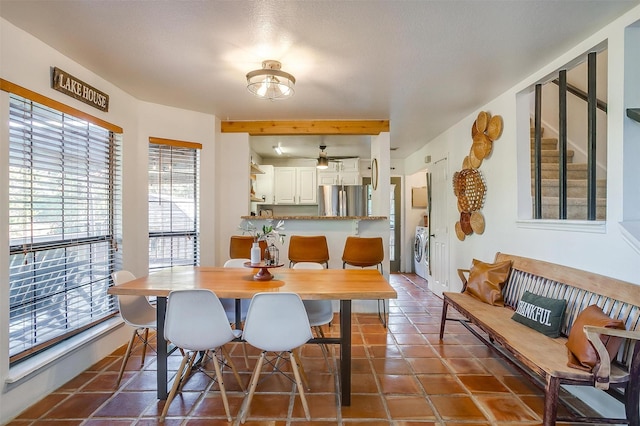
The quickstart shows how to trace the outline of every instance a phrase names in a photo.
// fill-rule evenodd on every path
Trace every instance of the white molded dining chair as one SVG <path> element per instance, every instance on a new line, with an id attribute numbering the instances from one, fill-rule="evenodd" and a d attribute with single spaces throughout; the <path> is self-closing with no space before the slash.
<path id="1" fill-rule="evenodd" d="M 322 326 L 332 324 L 334 314 L 331 300 L 302 300 L 307 313 L 310 325 L 319 338 L 324 338 L 325 336 Z M 300 269 L 319 270 L 324 269 L 323 264 L 312 262 L 298 262 L 293 265 L 292 269 Z M 325 360 L 330 372 L 332 369 L 328 357 L 329 349 L 327 344 L 320 344 Z"/>
<path id="2" fill-rule="evenodd" d="M 196 357 L 200 352 L 211 353 L 215 371 L 215 378 L 218 383 L 228 421 L 232 421 L 220 364 L 229 366 L 242 388 L 242 383 L 234 364 L 224 345 L 241 336 L 241 331 L 232 329 L 228 321 L 223 307 L 218 298 L 212 291 L 205 289 L 174 290 L 168 295 L 164 334 L 166 339 L 185 351 L 181 364 L 176 374 L 173 385 L 165 403 L 160 419 L 161 423 L 165 418 L 169 407 L 179 388 L 190 375 Z M 221 353 L 220 358 L 216 353 L 219 349 Z"/>
<path id="3" fill-rule="evenodd" d="M 236 300 L 231 298 L 219 298 L 223 306 L 229 322 L 237 326 L 236 321 Z M 225 268 L 241 268 L 246 269 L 243 264 L 251 260 L 247 258 L 237 258 L 235 259 L 230 259 L 225 262 L 223 266 Z M 245 322 L 250 302 L 250 299 L 241 299 L 240 302 L 240 317 L 239 315 L 240 322 Z M 243 341 L 242 346 L 246 369 L 249 369 L 249 362 L 245 344 Z"/>
<path id="4" fill-rule="evenodd" d="M 146 350 L 149 343 L 148 341 L 149 329 L 157 329 L 156 318 L 156 308 L 149 303 L 148 299 L 144 296 L 133 296 L 119 295 L 117 298 L 120 314 L 126 324 L 134 328 L 133 333 L 127 347 L 122 363 L 115 387 L 119 386 L 127 363 L 131 355 L 132 350 L 136 340 L 140 340 L 143 344 L 141 366 L 143 366 L 146 356 Z M 112 278 L 116 286 L 136 279 L 136 277 L 129 271 L 123 270 L 112 273 Z"/>
<path id="5" fill-rule="evenodd" d="M 267 352 L 276 352 L 278 360 L 286 352 L 291 363 L 295 381 L 302 403 L 306 418 L 310 420 L 309 408 L 307 402 L 301 377 L 301 367 L 299 359 L 294 350 L 307 342 L 313 337 L 304 305 L 298 295 L 294 293 L 258 293 L 252 298 L 242 336 L 246 342 L 261 350 L 261 354 L 252 375 L 249 393 L 240 411 L 239 418 L 243 424 L 248 414 L 251 402 L 259 380 L 262 367 L 266 359 Z M 269 361 L 275 368 L 278 365 Z"/>

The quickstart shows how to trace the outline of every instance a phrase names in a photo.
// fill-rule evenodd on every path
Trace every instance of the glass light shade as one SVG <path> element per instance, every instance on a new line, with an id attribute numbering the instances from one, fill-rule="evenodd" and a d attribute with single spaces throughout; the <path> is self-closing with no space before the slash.
<path id="1" fill-rule="evenodd" d="M 327 169 L 328 167 L 328 160 L 326 157 L 322 156 L 321 155 L 318 159 L 317 165 L 317 169 Z"/>
<path id="2" fill-rule="evenodd" d="M 263 99 L 276 100 L 286 99 L 294 95 L 295 78 L 290 74 L 280 70 L 281 66 L 280 62 L 271 60 L 262 62 L 263 69 L 251 71 L 246 75 L 247 81 L 247 89 L 256 96 Z"/>

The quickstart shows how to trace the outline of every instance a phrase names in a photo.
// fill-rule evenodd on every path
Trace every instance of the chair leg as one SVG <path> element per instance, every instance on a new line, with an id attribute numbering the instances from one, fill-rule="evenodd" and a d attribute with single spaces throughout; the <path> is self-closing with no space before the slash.
<path id="1" fill-rule="evenodd" d="M 141 367 L 143 366 L 145 361 L 148 342 L 149 328 L 145 328 L 144 331 L 145 334 L 144 335 L 143 343 L 144 343 L 142 350 L 143 351 L 142 354 Z"/>
<path id="2" fill-rule="evenodd" d="M 246 368 L 248 371 L 250 367 L 249 365 L 249 361 L 246 346 L 246 342 L 243 341 L 241 344 L 242 346 L 243 354 Z"/>
<path id="3" fill-rule="evenodd" d="M 119 375 L 117 379 L 116 387 L 119 387 L 126 365 L 131 353 L 134 342 L 137 336 L 136 334 L 137 330 L 132 334 L 132 335 L 127 347 L 122 363 L 120 370 Z"/>
<path id="4" fill-rule="evenodd" d="M 263 351 L 260 356 L 252 375 L 250 387 L 248 395 L 245 399 L 243 406 L 239 415 L 241 423 L 244 424 L 247 416 L 249 412 L 251 401 L 255 392 L 259 379 L 260 374 L 265 358 L 266 353 L 267 352 Z"/>
<path id="5" fill-rule="evenodd" d="M 232 421 L 232 417 L 231 417 L 229 405 L 224 384 L 223 376 L 220 367 L 218 360 L 215 354 L 215 349 L 213 355 L 214 366 L 215 372 L 223 402 L 223 403 L 228 420 L 230 422 Z"/>
<path id="6" fill-rule="evenodd" d="M 307 420 L 310 420 L 310 416 L 308 404 L 305 396 L 304 391 L 303 385 L 301 381 L 301 376 L 296 359 L 298 357 L 294 351 L 289 352 L 289 353 L 293 371 L 303 407 L 305 414 Z"/>
<path id="7" fill-rule="evenodd" d="M 385 299 L 378 299 L 378 314 L 384 328 L 386 328 L 388 322 L 387 318 L 386 301 Z M 382 317 L 380 314 L 380 302 L 382 302 L 382 308 L 383 306 L 382 313 Z"/>
<path id="8" fill-rule="evenodd" d="M 178 391 L 181 392 L 184 385 L 186 381 L 185 379 L 189 377 L 191 373 L 196 357 L 198 353 L 197 351 L 194 351 L 190 357 L 189 356 L 189 361 L 185 371 L 183 375 L 183 379 L 181 379 L 181 383 L 180 383 Z M 206 356 L 206 352 L 204 353 L 203 360 Z"/>
<path id="9" fill-rule="evenodd" d="M 310 388 L 308 378 L 305 371 L 299 354 L 300 354 L 302 347 L 301 347 L 296 350 L 292 350 L 291 353 L 296 360 L 302 380 L 303 383 L 306 389 L 310 390 Z"/>
<path id="10" fill-rule="evenodd" d="M 228 351 L 225 346 L 221 346 L 221 351 L 226 363 L 229 365 L 235 377 L 243 392 L 245 391 L 245 389 L 242 382 L 238 372 L 233 361 L 228 352 Z"/>
<path id="11" fill-rule="evenodd" d="M 332 370 L 331 365 L 328 358 L 329 349 L 327 344 L 323 342 L 320 346 L 328 368 L 328 369 L 331 374 Z M 321 326 L 317 326 L 313 328 L 317 331 L 316 332 L 320 338 L 325 338 L 325 336 L 324 331 L 323 331 Z"/>
<path id="12" fill-rule="evenodd" d="M 177 372 L 170 392 L 165 403 L 162 413 L 160 417 L 160 422 L 163 422 L 165 418 L 169 408 L 171 402 L 175 396 L 175 395 L 184 375 L 183 372 L 188 360 L 193 357 L 188 354 L 183 357 L 180 367 Z"/>

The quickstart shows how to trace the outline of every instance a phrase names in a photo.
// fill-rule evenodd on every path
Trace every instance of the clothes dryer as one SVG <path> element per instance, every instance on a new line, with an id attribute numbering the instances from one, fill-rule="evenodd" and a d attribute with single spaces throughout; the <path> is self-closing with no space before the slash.
<path id="1" fill-rule="evenodd" d="M 428 274 L 428 270 L 426 266 L 425 257 L 425 246 L 428 251 L 428 246 L 425 245 L 428 240 L 428 228 L 420 226 L 419 225 L 416 229 L 414 244 L 414 272 L 419 276 L 426 279 Z"/>

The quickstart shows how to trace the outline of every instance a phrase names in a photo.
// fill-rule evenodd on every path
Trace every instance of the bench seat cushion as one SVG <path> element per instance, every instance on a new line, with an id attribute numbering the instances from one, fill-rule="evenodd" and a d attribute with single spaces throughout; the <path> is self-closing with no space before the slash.
<path id="1" fill-rule="evenodd" d="M 587 382 L 594 380 L 592 373 L 568 367 L 568 351 L 566 345 L 567 339 L 563 337 L 551 338 L 532 330 L 528 327 L 511 319 L 514 313 L 513 309 L 506 307 L 492 306 L 464 293 L 444 292 L 444 297 L 462 314 L 485 331 L 499 343 L 505 347 L 523 364 L 543 377 L 551 376 L 563 379 Z"/>

